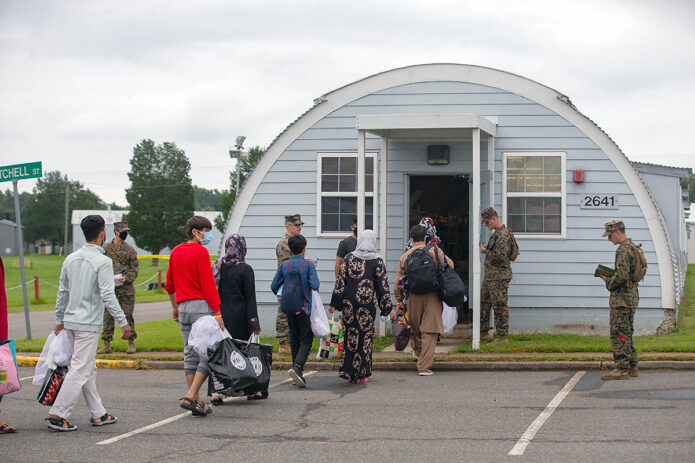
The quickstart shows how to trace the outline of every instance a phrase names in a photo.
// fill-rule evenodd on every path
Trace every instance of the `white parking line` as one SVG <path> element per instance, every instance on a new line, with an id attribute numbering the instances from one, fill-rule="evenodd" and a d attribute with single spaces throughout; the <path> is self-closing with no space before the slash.
<path id="1" fill-rule="evenodd" d="M 114 437 L 109 439 L 98 442 L 96 445 L 108 445 L 127 438 L 151 430 L 193 414 L 189 411 L 183 413 L 176 415 L 158 422 Z M 270 385 L 269 388 L 277 387 L 292 382 L 292 378 L 287 379 Z M 242 398 L 240 397 L 232 397 L 224 399 L 225 403 Z M 316 371 L 309 371 L 304 374 L 304 376 L 309 376 L 318 372 Z"/>
<path id="2" fill-rule="evenodd" d="M 30 379 L 31 379 L 35 376 L 31 375 L 33 376 L 23 377 L 25 378 L 20 378 L 19 377 L 20 381 L 24 381 Z"/>
<path id="3" fill-rule="evenodd" d="M 584 370 L 576 373 L 557 395 L 555 396 L 544 410 L 529 427 L 516 444 L 508 454 L 510 456 L 521 456 L 530 442 L 546 421 L 569 393 L 585 373 Z"/>

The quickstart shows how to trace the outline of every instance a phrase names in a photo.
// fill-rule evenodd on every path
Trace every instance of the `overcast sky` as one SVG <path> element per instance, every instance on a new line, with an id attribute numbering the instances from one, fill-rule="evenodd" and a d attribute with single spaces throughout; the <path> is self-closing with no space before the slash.
<path id="1" fill-rule="evenodd" d="M 603 128 L 631 160 L 695 168 L 695 147 L 691 136 L 695 120 L 695 1 L 578 1 L 384 1 L 260 1 L 62 1 L 0 0 L 0 165 L 42 160 L 44 172 L 57 169 L 80 181 L 107 201 L 124 205 L 131 150 L 142 138 L 174 142 L 190 156 L 193 184 L 208 188 L 228 188 L 228 171 L 235 166 L 227 151 L 239 133 L 247 137 L 246 146 L 266 146 L 288 125 L 311 106 L 316 97 L 370 75 L 401 66 L 438 62 L 473 64 L 508 71 L 542 83 L 568 96 L 579 109 Z M 20 181 L 21 190 L 31 190 L 34 180 Z"/>

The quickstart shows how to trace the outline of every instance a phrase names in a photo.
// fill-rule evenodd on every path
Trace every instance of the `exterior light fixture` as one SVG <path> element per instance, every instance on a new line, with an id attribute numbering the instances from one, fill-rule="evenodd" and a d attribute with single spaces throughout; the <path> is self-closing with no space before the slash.
<path id="1" fill-rule="evenodd" d="M 447 145 L 429 145 L 427 148 L 427 163 L 431 165 L 445 165 L 449 164 L 449 157 L 450 147 Z"/>

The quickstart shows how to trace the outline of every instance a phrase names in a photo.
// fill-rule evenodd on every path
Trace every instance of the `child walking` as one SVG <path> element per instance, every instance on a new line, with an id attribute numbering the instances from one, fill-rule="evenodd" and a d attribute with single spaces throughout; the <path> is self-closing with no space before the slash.
<path id="1" fill-rule="evenodd" d="M 310 316 L 312 303 L 310 291 L 319 289 L 320 282 L 313 262 L 304 258 L 307 242 L 306 238 L 300 234 L 289 237 L 288 244 L 293 256 L 278 267 L 276 274 L 271 284 L 271 289 L 277 296 L 278 292 L 282 287 L 281 302 L 281 310 L 287 314 L 291 352 L 293 366 L 288 372 L 295 385 L 301 388 L 306 387 L 306 381 L 303 375 L 303 370 L 313 342 L 313 335 L 310 322 Z"/>

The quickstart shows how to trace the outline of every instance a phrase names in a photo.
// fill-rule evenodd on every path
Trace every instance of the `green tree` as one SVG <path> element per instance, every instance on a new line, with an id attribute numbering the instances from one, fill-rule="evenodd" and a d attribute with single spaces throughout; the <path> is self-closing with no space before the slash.
<path id="1" fill-rule="evenodd" d="M 236 172 L 240 167 L 240 181 L 242 189 L 246 179 L 265 153 L 266 149 L 259 146 L 255 146 L 249 150 L 248 158 L 238 163 L 234 170 L 230 172 L 230 189 L 228 193 L 222 197 L 221 208 L 222 215 L 215 218 L 215 225 L 223 234 L 227 220 L 232 207 L 236 199 L 237 188 L 236 181 Z"/>
<path id="2" fill-rule="evenodd" d="M 130 161 L 131 169 L 128 175 L 132 185 L 126 191 L 126 196 L 129 206 L 129 212 L 126 219 L 139 246 L 156 255 L 164 247 L 174 247 L 186 239 L 184 227 L 186 220 L 194 214 L 194 198 L 190 172 L 190 163 L 183 150 L 177 148 L 174 142 L 166 142 L 157 146 L 152 140 L 144 139 L 133 150 L 134 154 Z M 155 259 L 152 265 L 156 265 Z"/>
<path id="3" fill-rule="evenodd" d="M 223 197 L 229 194 L 227 190 L 207 189 L 193 185 L 194 195 L 195 210 L 202 211 L 217 211 L 221 210 Z"/>
<path id="4" fill-rule="evenodd" d="M 3 219 L 15 222 L 14 193 L 12 189 L 8 189 L 4 192 L 0 191 L 0 219 Z M 32 195 L 26 191 L 19 194 L 20 212 L 23 219 L 26 217 L 26 205 Z"/>
<path id="5" fill-rule="evenodd" d="M 27 242 L 35 242 L 39 240 L 46 240 L 56 247 L 64 244 L 65 220 L 65 202 L 66 188 L 68 192 L 68 219 L 70 219 L 74 209 L 105 209 L 105 203 L 95 194 L 78 181 L 73 181 L 58 171 L 52 171 L 45 174 L 43 178 L 39 178 L 36 185 L 33 189 L 33 194 L 27 198 L 26 206 L 26 213 L 23 212 L 22 223 L 24 230 L 24 237 Z M 69 223 L 68 230 L 68 242 L 72 241 L 72 227 Z"/>
<path id="6" fill-rule="evenodd" d="M 689 179 L 683 180 L 682 179 L 681 184 L 682 188 L 684 188 L 689 190 L 689 202 L 694 204 L 695 200 L 695 174 L 690 174 L 688 178 Z"/>

